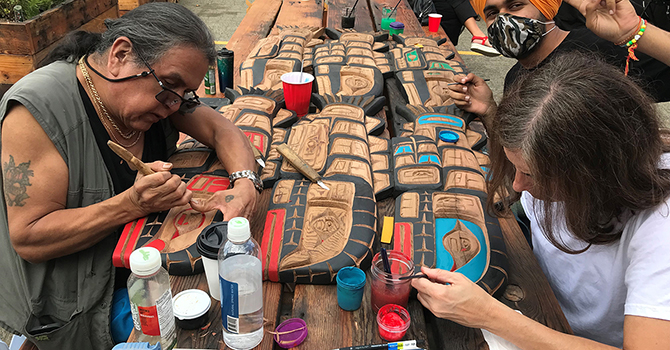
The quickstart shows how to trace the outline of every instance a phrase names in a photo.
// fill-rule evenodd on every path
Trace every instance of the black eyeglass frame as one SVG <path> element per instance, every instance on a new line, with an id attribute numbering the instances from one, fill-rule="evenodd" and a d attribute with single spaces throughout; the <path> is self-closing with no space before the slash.
<path id="1" fill-rule="evenodd" d="M 136 78 L 145 77 L 151 74 L 155 78 L 162 90 L 155 95 L 156 100 L 171 109 L 176 103 L 180 103 L 179 111 L 183 113 L 192 111 L 196 107 L 201 104 L 199 97 L 194 91 L 189 91 L 185 92 L 185 96 L 190 94 L 193 97 L 185 98 L 173 90 L 167 88 L 161 80 L 157 76 L 154 70 L 143 57 L 138 54 L 137 55 L 140 59 L 147 67 L 150 71 L 144 71 L 140 73 L 126 77 L 116 79 L 108 78 L 93 68 L 88 61 L 88 55 L 84 56 L 84 61 L 86 64 L 92 71 L 105 80 L 111 82 L 120 82 Z M 180 99 L 175 98 L 169 101 L 171 93 Z"/>

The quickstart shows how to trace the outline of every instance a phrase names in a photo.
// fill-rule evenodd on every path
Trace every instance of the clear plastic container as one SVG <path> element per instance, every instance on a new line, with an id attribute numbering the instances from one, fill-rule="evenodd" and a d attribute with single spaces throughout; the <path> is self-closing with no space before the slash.
<path id="1" fill-rule="evenodd" d="M 264 335 L 263 322 L 262 266 L 259 245 L 250 235 L 249 223 L 247 219 L 238 217 L 229 220 L 227 239 L 219 251 L 219 275 L 221 294 L 221 309 L 223 328 L 223 340 L 228 347 L 237 350 L 245 350 L 255 348 L 262 340 Z"/>
<path id="2" fill-rule="evenodd" d="M 133 319 L 135 329 L 140 333 L 136 342 L 147 342 L 153 345 L 160 342 L 162 350 L 170 350 L 176 345 L 176 333 L 169 277 L 167 272 L 161 265 L 161 254 L 156 248 L 144 247 L 136 250 L 130 255 L 130 265 L 132 273 L 129 278 L 127 284 Z"/>

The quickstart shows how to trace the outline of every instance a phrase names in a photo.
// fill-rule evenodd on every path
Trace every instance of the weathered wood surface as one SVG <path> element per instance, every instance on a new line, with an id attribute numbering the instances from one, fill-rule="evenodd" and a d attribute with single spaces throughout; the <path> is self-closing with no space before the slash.
<path id="1" fill-rule="evenodd" d="M 0 84 L 13 84 L 27 74 L 36 69 L 39 63 L 46 57 L 48 53 L 62 41 L 62 37 L 45 47 L 35 54 L 22 54 L 0 53 Z M 105 29 L 104 22 L 105 19 L 118 17 L 118 9 L 116 4 L 82 25 L 76 29 L 97 32 L 101 32 Z M 7 50 L 1 49 L 3 39 L 9 45 L 17 40 L 10 40 L 4 37 L 3 28 L 8 24 L 18 24 L 16 23 L 2 23 L 0 26 L 0 51 L 6 52 Z"/>

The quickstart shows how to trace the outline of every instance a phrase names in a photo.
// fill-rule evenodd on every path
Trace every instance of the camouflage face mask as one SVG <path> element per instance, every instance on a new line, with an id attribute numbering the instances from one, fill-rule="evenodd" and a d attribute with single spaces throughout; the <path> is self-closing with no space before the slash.
<path id="1" fill-rule="evenodd" d="M 498 15 L 496 19 L 488 28 L 489 39 L 492 46 L 504 56 L 518 59 L 527 56 L 536 46 L 544 36 L 553 30 L 556 26 L 552 27 L 549 31 L 544 32 L 544 28 L 546 24 L 554 23 L 553 21 L 547 22 L 543 22 L 539 20 L 516 16 L 506 13 Z"/>

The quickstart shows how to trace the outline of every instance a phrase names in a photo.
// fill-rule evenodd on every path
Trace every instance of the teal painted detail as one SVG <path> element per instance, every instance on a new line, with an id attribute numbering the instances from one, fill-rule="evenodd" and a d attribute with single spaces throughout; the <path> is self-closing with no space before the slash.
<path id="1" fill-rule="evenodd" d="M 449 64 L 441 62 L 431 62 L 429 69 L 445 69 L 454 71 L 454 70 Z"/>
<path id="2" fill-rule="evenodd" d="M 458 221 L 459 221 L 468 229 L 473 233 L 479 242 L 480 246 L 480 250 L 474 258 L 455 271 L 461 273 L 474 282 L 478 281 L 484 274 L 487 266 L 487 256 L 488 248 L 484 234 L 481 228 L 472 222 L 457 219 L 445 218 L 439 218 L 435 220 L 436 258 L 436 267 L 444 270 L 451 271 L 454 265 L 454 260 L 450 253 L 445 248 L 443 244 L 443 239 L 446 234 L 454 229 Z"/>
<path id="3" fill-rule="evenodd" d="M 404 153 L 411 153 L 413 152 L 411 146 L 399 146 L 394 154 L 395 155 L 396 155 Z"/>
<path id="4" fill-rule="evenodd" d="M 464 122 L 460 119 L 446 115 L 440 115 L 434 114 L 436 115 L 430 114 L 432 115 L 424 115 L 418 118 L 417 121 L 420 125 L 427 124 L 444 124 L 454 126 L 461 128 L 464 126 Z"/>
<path id="5" fill-rule="evenodd" d="M 440 164 L 439 159 L 436 155 L 423 155 L 421 156 L 420 157 L 418 163 L 427 163 L 431 162 L 439 165 Z"/>

